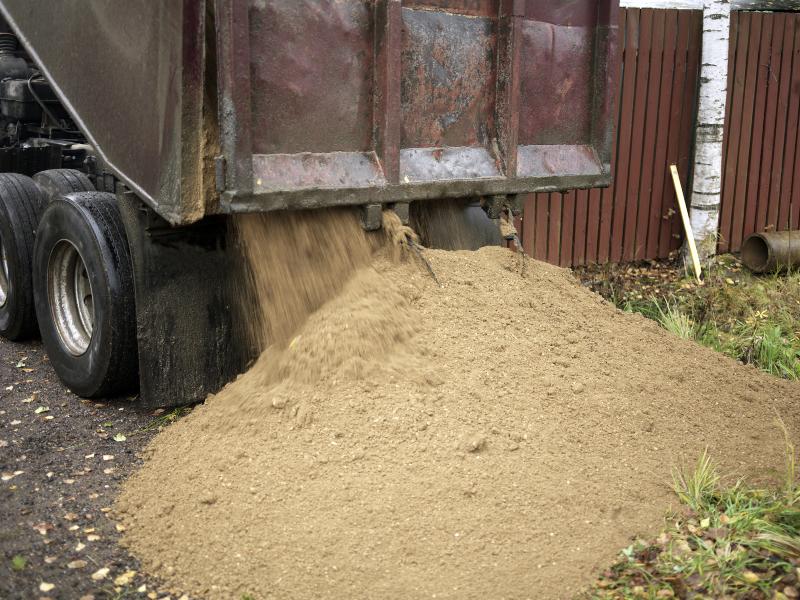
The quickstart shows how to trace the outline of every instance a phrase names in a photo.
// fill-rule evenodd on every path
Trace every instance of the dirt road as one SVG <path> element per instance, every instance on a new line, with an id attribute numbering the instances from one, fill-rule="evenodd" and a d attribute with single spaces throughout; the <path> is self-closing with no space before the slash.
<path id="1" fill-rule="evenodd" d="M 154 581 L 139 574 L 139 565 L 117 543 L 120 533 L 107 513 L 119 485 L 138 465 L 137 453 L 158 429 L 159 417 L 134 409 L 128 398 L 102 403 L 80 400 L 61 385 L 47 361 L 40 343 L 16 344 L 0 339 L 0 529 L 0 599 L 52 598 L 56 599 L 146 597 L 156 588 Z"/>

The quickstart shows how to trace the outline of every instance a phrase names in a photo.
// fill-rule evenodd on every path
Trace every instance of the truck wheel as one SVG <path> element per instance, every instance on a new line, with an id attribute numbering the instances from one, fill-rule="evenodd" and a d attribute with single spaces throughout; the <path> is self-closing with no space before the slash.
<path id="1" fill-rule="evenodd" d="M 52 201 L 43 214 L 37 232 L 34 253 L 34 298 L 43 342 L 53 368 L 64 383 L 78 395 L 91 398 L 121 394 L 136 387 L 138 365 L 132 263 L 124 227 L 113 194 L 99 192 L 84 192 L 61 196 Z"/>
<path id="2" fill-rule="evenodd" d="M 60 196 L 71 193 L 95 191 L 95 188 L 89 178 L 83 172 L 73 169 L 50 169 L 38 173 L 32 178 L 41 191 L 45 202 L 44 208 L 55 199 Z"/>
<path id="3" fill-rule="evenodd" d="M 32 265 L 35 231 L 37 224 L 36 214 L 42 201 L 40 192 L 28 176 L 3 172 L 0 176 L 0 335 L 11 340 L 20 340 L 36 335 L 36 320 L 32 287 Z"/>

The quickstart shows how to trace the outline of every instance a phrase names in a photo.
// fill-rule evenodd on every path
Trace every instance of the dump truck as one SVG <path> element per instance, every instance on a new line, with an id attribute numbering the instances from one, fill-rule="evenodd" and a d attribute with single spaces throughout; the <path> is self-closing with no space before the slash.
<path id="1" fill-rule="evenodd" d="M 104 397 L 139 390 L 138 400 L 146 406 L 167 406 L 199 401 L 240 373 L 253 353 L 237 336 L 235 287 L 242 260 L 229 223 L 233 214 L 352 207 L 367 230 L 379 229 L 383 209 L 392 209 L 405 221 L 415 205 L 461 199 L 481 206 L 491 220 L 508 210 L 518 215 L 524 193 L 607 186 L 610 182 L 618 42 L 614 0 L 62 0 L 0 0 L 0 334 L 13 341 L 40 335 L 52 367 L 67 387 L 82 397 Z"/>

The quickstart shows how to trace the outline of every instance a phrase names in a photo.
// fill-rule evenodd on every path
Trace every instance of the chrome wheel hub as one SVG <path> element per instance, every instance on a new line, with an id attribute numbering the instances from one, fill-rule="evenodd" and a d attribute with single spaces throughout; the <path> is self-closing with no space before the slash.
<path id="1" fill-rule="evenodd" d="M 67 240 L 60 240 L 53 249 L 49 258 L 47 277 L 48 298 L 54 323 L 62 343 L 71 355 L 78 356 L 86 352 L 92 337 L 94 318 L 93 298 L 91 284 L 83 259 L 75 246 Z"/>

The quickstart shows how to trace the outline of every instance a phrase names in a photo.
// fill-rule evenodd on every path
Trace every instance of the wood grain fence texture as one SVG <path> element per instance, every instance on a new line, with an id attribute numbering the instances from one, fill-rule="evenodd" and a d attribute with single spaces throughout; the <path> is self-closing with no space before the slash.
<path id="1" fill-rule="evenodd" d="M 800 76 L 800 13 L 734 12 L 732 16 L 729 80 L 719 246 L 721 252 L 738 251 L 744 239 L 753 232 L 796 229 L 800 226 Z"/>
<path id="2" fill-rule="evenodd" d="M 638 9 L 620 10 L 621 57 L 620 62 L 621 89 L 615 158 L 612 164 L 614 183 L 610 188 L 530 195 L 526 198 L 522 229 L 522 242 L 527 252 L 536 258 L 564 266 L 575 266 L 590 263 L 617 262 L 665 257 L 682 243 L 680 218 L 668 170 L 670 164 L 677 164 L 685 186 L 689 172 L 698 80 L 702 18 L 701 11 Z"/>

